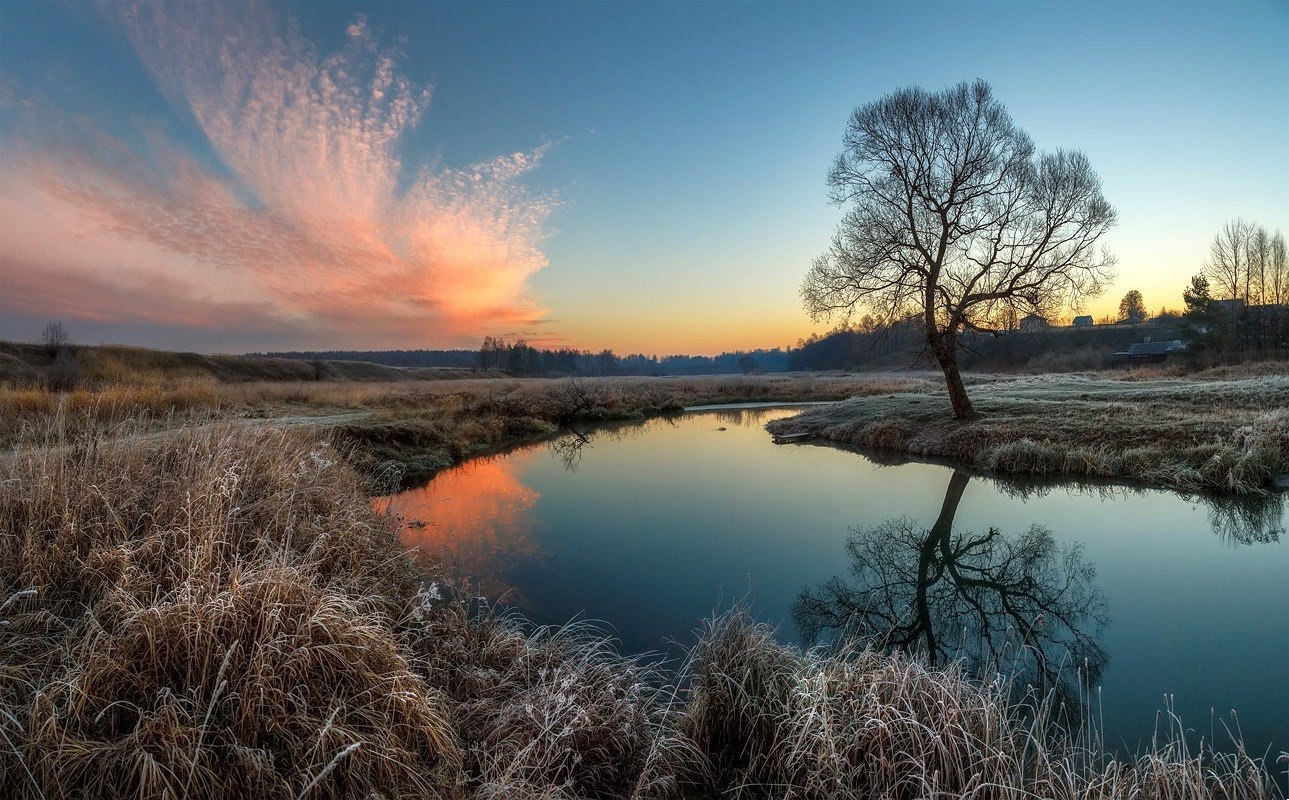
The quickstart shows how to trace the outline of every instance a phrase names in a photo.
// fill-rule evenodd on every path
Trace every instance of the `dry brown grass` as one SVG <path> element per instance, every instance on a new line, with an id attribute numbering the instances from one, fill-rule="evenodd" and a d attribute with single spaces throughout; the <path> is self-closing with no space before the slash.
<path id="1" fill-rule="evenodd" d="M 373 487 L 420 480 L 468 457 L 551 434 L 563 425 L 635 419 L 678 412 L 688 405 L 852 399 L 773 424 L 775 434 L 803 434 L 837 442 L 956 459 L 998 472 L 1083 475 L 1130 479 L 1178 489 L 1248 493 L 1268 490 L 1289 468 L 1289 377 L 1256 363 L 1201 372 L 1183 379 L 1145 370 L 1129 373 L 975 378 L 970 388 L 981 417 L 965 424 L 952 421 L 939 378 L 925 373 L 576 379 L 490 379 L 446 381 L 221 383 L 201 379 L 60 393 L 0 385 L 0 444 L 8 444 L 46 428 L 50 419 L 80 431 L 108 433 L 125 418 L 137 430 L 161 430 L 208 420 L 211 415 L 284 424 L 309 424 L 332 431 Z"/>
<path id="2" fill-rule="evenodd" d="M 414 796 L 455 783 L 459 751 L 437 693 L 412 671 L 389 626 L 416 589 L 414 576 L 387 524 L 366 505 L 357 479 L 326 446 L 279 430 L 253 431 L 227 422 L 156 437 L 62 438 L 58 430 L 0 465 L 0 665 L 5 767 L 0 795 L 163 797 L 296 797 L 325 771 L 327 781 L 309 790 L 310 797 L 348 797 L 377 785 L 393 796 Z"/>
<path id="3" fill-rule="evenodd" d="M 249 426 L 217 420 L 156 436 L 118 419 L 108 435 L 56 423 L 0 463 L 0 796 L 23 798 L 443 797 L 504 798 L 825 797 L 1107 797 L 1160 798 L 1272 796 L 1255 761 L 1161 747 L 1139 761 L 1120 762 L 1072 748 L 1058 729 L 1039 727 L 995 688 L 976 686 L 958 672 L 926 670 L 907 660 L 868 652 L 804 653 L 776 644 L 769 631 L 735 614 L 712 624 L 674 684 L 646 659 L 624 658 L 605 637 L 585 628 L 538 629 L 474 606 L 431 575 L 418 575 L 395 539 L 392 521 L 375 513 L 356 474 L 314 432 Z"/>
<path id="4" fill-rule="evenodd" d="M 0 797 L 610 797 L 655 794 L 675 785 L 669 766 L 677 749 L 661 730 L 666 711 L 655 672 L 578 629 L 532 630 L 512 619 L 481 613 L 417 572 L 395 538 L 393 522 L 375 513 L 355 473 L 306 430 L 259 429 L 213 419 L 207 424 L 153 436 L 118 422 L 115 436 L 69 434 L 67 428 L 47 430 L 0 466 Z"/>
<path id="5" fill-rule="evenodd" d="M 771 630 L 736 613 L 710 622 L 689 666 L 693 686 L 678 726 L 711 764 L 709 796 L 759 798 L 963 798 L 1083 800 L 1118 798 L 1270 798 L 1277 794 L 1260 762 L 1237 748 L 1233 754 L 1188 750 L 1179 735 L 1163 737 L 1153 751 L 1125 760 L 1099 750 L 1087 739 L 1062 727 L 1048 697 L 1018 704 L 1011 700 L 1012 688 L 1004 682 L 979 685 L 956 668 L 928 669 L 904 656 L 859 649 L 801 652 L 777 643 Z"/>
<path id="6" fill-rule="evenodd" d="M 469 456 L 554 432 L 560 426 L 574 421 L 595 422 L 640 418 L 678 412 L 688 405 L 732 402 L 828 400 L 876 392 L 921 391 L 934 385 L 927 376 L 889 375 L 855 376 L 777 375 L 682 378 L 532 379 L 377 382 L 266 382 L 228 383 L 192 380 L 146 385 L 115 385 L 92 391 L 55 392 L 0 384 L 0 446 L 38 434 L 55 418 L 59 426 L 83 433 L 109 433 L 123 420 L 131 420 L 132 431 L 153 431 L 200 423 L 215 416 L 320 426 L 333 431 L 365 474 L 383 482 L 422 478 Z"/>
<path id="7" fill-rule="evenodd" d="M 1182 490 L 1251 493 L 1270 491 L 1281 474 L 1289 473 L 1289 375 L 1268 375 L 1231 380 L 1211 377 L 1202 380 L 1157 378 L 1125 381 L 1085 376 L 1047 376 L 981 385 L 972 390 L 978 418 L 963 423 L 952 419 L 943 392 L 913 395 L 904 393 L 858 398 L 808 411 L 768 426 L 775 435 L 805 435 L 858 446 L 894 449 L 919 455 L 945 457 L 1004 473 L 1070 474 L 1129 479 Z"/>

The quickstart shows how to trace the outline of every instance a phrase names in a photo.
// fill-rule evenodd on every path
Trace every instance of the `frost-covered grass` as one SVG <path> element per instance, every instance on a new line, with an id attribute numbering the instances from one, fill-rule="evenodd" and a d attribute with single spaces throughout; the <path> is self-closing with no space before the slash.
<path id="1" fill-rule="evenodd" d="M 1278 476 L 1289 473 L 1289 375 L 1270 374 L 1240 379 L 1145 378 L 1125 380 L 1073 375 L 1044 376 L 983 384 L 970 389 L 979 418 L 964 422 L 952 420 L 943 392 L 883 394 L 850 399 L 769 424 L 774 435 L 802 434 L 858 446 L 895 449 L 919 455 L 953 458 L 1002 473 L 1055 473 L 1131 479 L 1178 489 L 1254 493 L 1273 489 Z"/>
<path id="2" fill-rule="evenodd" d="M 1070 718 L 1047 697 L 1031 697 L 1028 702 L 1014 702 L 1014 688 L 1001 680 L 983 685 L 966 677 L 958 668 L 930 669 L 904 656 L 857 648 L 804 652 L 777 643 L 770 629 L 736 613 L 708 623 L 687 670 L 693 684 L 680 715 L 679 728 L 705 757 L 708 796 L 810 798 L 1050 798 L 1060 800 L 1103 798 L 1255 798 L 1276 796 L 1260 763 L 1236 747 L 1233 755 L 1187 749 L 1177 720 L 1172 731 L 1164 731 L 1151 751 L 1126 760 L 1103 751 L 1090 731 L 1068 728 L 1061 721 Z"/>
<path id="3" fill-rule="evenodd" d="M 114 436 L 80 437 L 52 428 L 0 464 L 0 797 L 519 797 L 530 784 L 542 796 L 625 796 L 670 757 L 671 745 L 660 727 L 667 710 L 651 672 L 577 629 L 537 632 L 505 618 L 472 613 L 466 603 L 416 572 L 389 519 L 376 514 L 355 472 L 313 434 L 218 421 L 157 436 L 137 436 L 123 423 Z"/>
<path id="4" fill-rule="evenodd" d="M 929 670 L 908 659 L 863 651 L 803 653 L 777 644 L 768 630 L 736 614 L 711 622 L 678 675 L 644 658 L 625 657 L 604 635 L 583 627 L 538 629 L 474 605 L 433 574 L 418 574 L 395 538 L 393 521 L 375 513 L 357 474 L 311 431 L 247 426 L 217 420 L 152 436 L 119 421 L 108 434 L 54 421 L 0 463 L 0 797 L 223 798 L 587 798 L 846 797 L 1261 798 L 1275 796 L 1258 761 L 1247 757 L 1187 752 L 1172 738 L 1136 760 L 1116 761 L 1061 728 L 1046 710 L 1013 705 L 1006 687 L 976 684 L 957 670 Z"/>
<path id="5" fill-rule="evenodd" d="M 134 431 L 155 431 L 208 422 L 212 417 L 310 425 L 330 431 L 366 477 L 381 483 L 425 478 L 468 457 L 553 433 L 562 425 L 636 419 L 678 412 L 688 405 L 850 399 L 773 424 L 775 434 L 805 434 L 844 443 L 953 458 L 1003 472 L 1080 474 L 1133 479 L 1180 489 L 1254 492 L 1266 489 L 1289 468 L 1289 378 L 1275 365 L 1252 364 L 1178 377 L 1154 368 L 1115 373 L 969 377 L 969 390 L 981 417 L 966 424 L 952 421 L 939 375 L 929 373 L 801 374 L 659 378 L 493 379 L 383 383 L 342 382 L 234 383 L 183 380 L 151 385 L 125 384 L 59 394 L 39 389 L 0 386 L 0 447 L 34 435 L 56 420 L 81 432 L 109 435 L 125 419 Z"/>
<path id="6" fill-rule="evenodd" d="M 831 400 L 873 392 L 922 391 L 934 386 L 935 377 L 922 374 L 874 374 L 859 376 L 792 374 L 788 375 L 663 378 L 493 379 L 383 383 L 337 382 L 243 383 L 183 380 L 155 385 L 112 385 L 60 394 L 37 388 L 0 387 L 0 447 L 43 429 L 55 418 L 79 431 L 109 434 L 123 419 L 131 420 L 131 429 L 152 431 L 205 422 L 213 417 L 311 424 L 334 432 L 367 476 L 426 477 L 469 456 L 529 438 L 548 435 L 566 423 L 636 419 L 677 412 L 689 405 L 733 402 Z"/>

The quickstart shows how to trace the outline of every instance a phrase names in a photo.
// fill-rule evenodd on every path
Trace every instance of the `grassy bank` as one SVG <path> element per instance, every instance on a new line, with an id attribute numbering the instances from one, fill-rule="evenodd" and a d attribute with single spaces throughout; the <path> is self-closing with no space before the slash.
<path id="1" fill-rule="evenodd" d="M 1004 689 L 873 652 L 805 653 L 777 644 L 767 630 L 735 615 L 710 623 L 678 676 L 617 653 L 609 641 L 586 629 L 536 629 L 471 607 L 439 581 L 415 573 L 386 520 L 375 513 L 355 472 L 309 429 L 257 428 L 216 419 L 157 435 L 123 421 L 108 436 L 52 422 L 0 465 L 0 797 L 447 797 L 451 798 L 720 797 L 1273 797 L 1257 762 L 1245 756 L 1222 757 L 1166 743 L 1134 760 L 1115 760 L 1057 726 L 1045 709 L 1013 705 Z"/>
<path id="2" fill-rule="evenodd" d="M 1188 490 L 1253 493 L 1269 490 L 1289 469 L 1289 378 L 1275 366 L 1246 365 L 1178 377 L 1156 371 L 1027 377 L 975 376 L 968 384 L 980 416 L 967 423 L 952 421 L 939 377 L 927 373 L 807 374 L 665 378 L 517 379 L 374 382 L 227 382 L 181 379 L 58 393 L 42 389 L 0 385 L 0 445 L 8 446 L 56 418 L 77 430 L 110 433 L 124 418 L 136 429 L 156 431 L 204 422 L 213 416 L 274 425 L 308 425 L 329 430 L 372 486 L 420 480 L 471 456 L 552 434 L 562 426 L 644 418 L 678 412 L 686 406 L 717 403 L 847 400 L 774 423 L 774 433 L 953 459 L 1003 473 L 1091 475 Z"/>
<path id="3" fill-rule="evenodd" d="M 0 444 L 10 444 L 56 418 L 77 431 L 110 433 L 123 419 L 130 419 L 134 430 L 157 431 L 204 422 L 212 416 L 278 424 L 309 425 L 330 430 L 364 475 L 383 484 L 426 477 L 471 455 L 553 433 L 562 425 L 643 418 L 677 412 L 689 405 L 730 402 L 832 400 L 876 392 L 911 392 L 929 390 L 934 379 L 921 375 L 826 376 L 777 375 L 680 378 L 514 379 L 380 382 L 254 382 L 232 383 L 184 380 L 142 385 L 111 385 L 98 389 L 59 393 L 38 388 L 0 387 Z"/>
<path id="4" fill-rule="evenodd" d="M 1198 377 L 1179 378 L 1134 376 L 1136 380 L 1066 375 L 1037 377 L 979 384 L 970 390 L 979 417 L 962 423 L 951 418 L 948 400 L 942 392 L 884 394 L 855 398 L 772 423 L 768 429 L 777 436 L 805 436 L 857 446 L 892 449 L 919 455 L 950 458 L 1002 473 L 1086 475 L 1128 479 L 1185 490 L 1255 493 L 1271 490 L 1289 471 L 1289 376 L 1277 373 L 1233 378 L 1229 369 Z"/>

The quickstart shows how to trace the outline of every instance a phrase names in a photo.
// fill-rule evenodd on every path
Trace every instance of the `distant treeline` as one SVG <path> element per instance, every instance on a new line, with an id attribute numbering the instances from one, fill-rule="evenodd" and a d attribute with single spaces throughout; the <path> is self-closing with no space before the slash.
<path id="1" fill-rule="evenodd" d="M 620 356 L 609 350 L 597 352 L 567 348 L 538 348 L 520 341 L 486 336 L 480 350 L 439 350 L 431 349 L 376 351 L 342 350 L 320 351 L 295 351 L 255 353 L 249 355 L 314 361 L 331 360 L 360 361 L 405 368 L 456 368 L 504 371 L 514 376 L 546 376 L 683 375 L 782 372 L 788 370 L 789 350 L 779 348 L 729 352 L 714 356 L 669 355 L 663 356 L 639 354 Z"/>
<path id="2" fill-rule="evenodd" d="M 1126 351 L 1131 343 L 1146 340 L 1172 340 L 1180 334 L 1180 320 L 1177 315 L 1164 314 L 1139 325 L 1101 325 L 1084 328 L 1060 327 L 1042 327 L 1030 330 L 1010 330 L 993 333 L 968 332 L 962 335 L 960 363 L 966 369 L 989 371 L 1061 371 L 1099 369 L 1119 363 L 1115 353 Z M 933 368 L 935 362 L 924 358 L 925 336 L 919 321 L 907 321 L 886 325 L 841 326 L 824 335 L 813 335 L 789 350 L 788 369 L 796 371 L 895 368 L 917 365 Z"/>
<path id="3" fill-rule="evenodd" d="M 448 367 L 474 369 L 479 367 L 479 351 L 466 349 L 444 350 L 419 349 L 415 350 L 349 350 L 272 352 L 247 354 L 253 356 L 283 358 L 299 360 L 325 360 L 358 361 L 405 368 L 439 368 Z"/>
<path id="4" fill-rule="evenodd" d="M 1209 363 L 1221 363 L 1235 354 L 1274 354 L 1281 357 L 1289 346 L 1289 250 L 1284 235 L 1278 230 L 1271 232 L 1261 225 L 1236 218 L 1227 222 L 1215 236 L 1210 248 L 1210 257 L 1182 294 L 1186 307 L 1184 333 L 1189 340 L 1192 360 Z"/>
<path id="5" fill-rule="evenodd" d="M 714 374 L 745 374 L 799 371 L 896 369 L 915 366 L 933 368 L 935 363 L 925 358 L 923 329 L 914 321 L 880 324 L 867 320 L 800 340 L 795 347 L 726 352 L 716 356 L 617 354 L 610 350 L 543 349 L 518 341 L 487 337 L 479 350 L 318 351 L 273 352 L 255 355 L 314 361 L 360 361 L 405 368 L 453 368 L 501 371 L 514 376 L 668 376 Z M 1183 340 L 1191 345 L 1182 357 L 1195 362 L 1219 363 L 1243 356 L 1282 357 L 1282 342 L 1289 340 L 1289 312 L 1282 306 L 1248 307 L 1196 297 L 1194 285 L 1187 291 L 1188 313 L 1163 312 L 1141 323 L 1079 327 L 1048 327 L 962 335 L 962 367 L 979 371 L 1057 372 L 1102 369 L 1126 363 L 1119 355 L 1135 342 Z"/>
<path id="6" fill-rule="evenodd" d="M 666 376 L 712 374 L 744 374 L 795 371 L 890 369 L 918 365 L 925 340 L 920 327 L 912 321 L 885 325 L 868 322 L 851 326 L 843 325 L 823 335 L 816 334 L 792 347 L 725 352 L 715 356 L 616 354 L 610 350 L 543 349 L 518 341 L 487 337 L 480 350 L 319 351 L 252 354 L 303 360 L 354 360 L 405 368 L 442 367 L 503 371 L 514 376 Z M 1172 339 L 1180 335 L 1179 318 L 1166 314 L 1139 326 L 1098 326 L 1086 329 L 1057 328 L 964 336 L 963 367 L 980 370 L 1075 370 L 1108 367 L 1115 362 L 1114 354 L 1147 337 L 1157 340 Z"/>

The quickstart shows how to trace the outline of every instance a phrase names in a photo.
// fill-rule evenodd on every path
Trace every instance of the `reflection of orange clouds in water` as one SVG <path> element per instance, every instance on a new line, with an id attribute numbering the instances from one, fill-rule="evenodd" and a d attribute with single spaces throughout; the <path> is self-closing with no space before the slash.
<path id="1" fill-rule="evenodd" d="M 474 591 L 491 599 L 503 599 L 510 603 L 521 603 L 524 599 L 516 588 L 508 585 L 504 577 L 511 567 L 539 556 L 541 551 L 531 539 L 531 522 L 528 513 L 539 497 L 538 492 L 520 482 L 515 473 L 515 462 L 512 456 L 476 459 L 439 474 L 427 486 L 373 500 L 378 511 L 391 511 L 400 519 L 400 538 L 407 546 L 419 548 L 418 557 L 427 563 L 442 563 L 455 577 L 469 579 Z"/>

